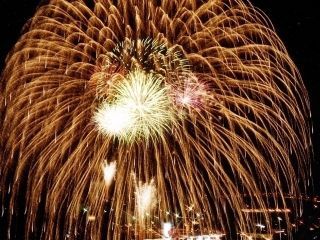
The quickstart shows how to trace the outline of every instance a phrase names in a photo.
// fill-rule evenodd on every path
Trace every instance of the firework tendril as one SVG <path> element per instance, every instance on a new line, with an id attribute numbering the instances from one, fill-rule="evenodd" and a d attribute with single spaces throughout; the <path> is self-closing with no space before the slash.
<path id="1" fill-rule="evenodd" d="M 21 37 L 7 57 L 0 84 L 0 156 L 2 215 L 7 223 L 6 239 L 14 239 L 17 219 L 23 219 L 25 239 L 142 239 L 161 234 L 161 225 L 169 221 L 186 235 L 229 232 L 233 228 L 240 232 L 255 232 L 256 215 L 246 214 L 245 208 L 262 209 L 259 220 L 266 222 L 267 232 L 272 230 L 270 215 L 266 209 L 273 207 L 287 207 L 285 196 L 297 196 L 306 185 L 311 151 L 308 96 L 300 75 L 266 16 L 245 0 L 210 0 L 206 1 L 184 0 L 93 0 L 50 0 L 41 4 L 33 17 L 25 26 Z M 293 214 L 299 213 L 299 204 L 294 204 Z"/>

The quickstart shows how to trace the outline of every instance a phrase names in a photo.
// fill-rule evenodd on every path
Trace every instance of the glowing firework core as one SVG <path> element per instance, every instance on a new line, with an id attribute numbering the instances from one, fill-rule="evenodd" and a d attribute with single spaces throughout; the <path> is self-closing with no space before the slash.
<path id="1" fill-rule="evenodd" d="M 94 120 L 97 124 L 98 130 L 107 135 L 117 136 L 121 138 L 126 138 L 131 139 L 137 136 L 141 136 L 148 137 L 156 132 L 160 132 L 168 127 L 168 125 L 173 119 L 173 111 L 171 105 L 170 98 L 168 97 L 167 88 L 164 86 L 162 77 L 151 73 L 146 73 L 143 71 L 135 70 L 130 73 L 119 83 L 111 86 L 111 93 L 108 97 L 98 109 L 94 116 Z"/>
<path id="2" fill-rule="evenodd" d="M 96 122 L 99 124 L 99 129 L 106 132 L 107 133 L 114 134 L 114 135 L 123 133 L 129 130 L 133 123 L 130 114 L 130 110 L 125 106 L 118 106 L 114 105 L 114 106 L 108 104 L 104 104 L 98 111 L 95 117 Z"/>

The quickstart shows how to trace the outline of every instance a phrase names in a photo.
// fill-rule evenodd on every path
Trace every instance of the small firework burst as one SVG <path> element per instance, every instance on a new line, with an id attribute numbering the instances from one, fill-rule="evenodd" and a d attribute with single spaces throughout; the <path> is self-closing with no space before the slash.
<path id="1" fill-rule="evenodd" d="M 178 77 L 181 79 L 175 83 L 171 85 L 171 97 L 175 103 L 176 107 L 195 108 L 200 109 L 206 106 L 204 106 L 209 97 L 208 96 L 206 87 L 205 83 L 200 82 L 197 78 L 190 73 L 186 72 L 186 76 L 182 76 Z"/>

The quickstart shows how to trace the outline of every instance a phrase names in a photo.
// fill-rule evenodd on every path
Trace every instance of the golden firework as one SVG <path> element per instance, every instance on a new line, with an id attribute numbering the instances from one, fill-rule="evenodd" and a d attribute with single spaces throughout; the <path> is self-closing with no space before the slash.
<path id="1" fill-rule="evenodd" d="M 1 188 L 4 217 L 9 224 L 6 238 L 13 237 L 15 217 L 24 220 L 25 239 L 102 239 L 126 239 L 150 237 L 159 230 L 164 222 L 170 222 L 186 234 L 224 232 L 233 228 L 242 233 L 255 232 L 256 220 L 265 221 L 267 231 L 272 232 L 268 208 L 281 206 L 286 210 L 285 193 L 296 197 L 300 192 L 298 182 L 305 183 L 308 178 L 308 161 L 311 145 L 308 119 L 309 115 L 308 97 L 299 73 L 266 17 L 245 0 L 211 0 L 207 1 L 181 0 L 95 0 L 90 4 L 81 0 L 50 0 L 40 6 L 35 15 L 26 25 L 24 32 L 7 59 L 0 86 L 0 154 Z M 259 218 L 244 211 L 248 206 L 263 213 Z"/>

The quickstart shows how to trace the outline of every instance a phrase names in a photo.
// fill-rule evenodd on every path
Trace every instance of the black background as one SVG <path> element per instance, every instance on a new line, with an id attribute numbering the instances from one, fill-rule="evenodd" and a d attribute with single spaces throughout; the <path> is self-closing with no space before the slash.
<path id="1" fill-rule="evenodd" d="M 263 10 L 270 18 L 278 34 L 287 47 L 290 55 L 298 67 L 301 73 L 309 93 L 311 105 L 313 126 L 313 144 L 314 148 L 313 167 L 312 165 L 315 190 L 315 193 L 320 193 L 320 109 L 317 108 L 320 103 L 320 84 L 318 83 L 320 79 L 320 43 L 319 39 L 320 31 L 320 8 L 316 6 L 319 0 L 252 0 L 252 4 Z M 0 71 L 2 71 L 6 55 L 10 50 L 18 39 L 23 25 L 28 19 L 32 17 L 40 0 L 0 0 Z"/>

